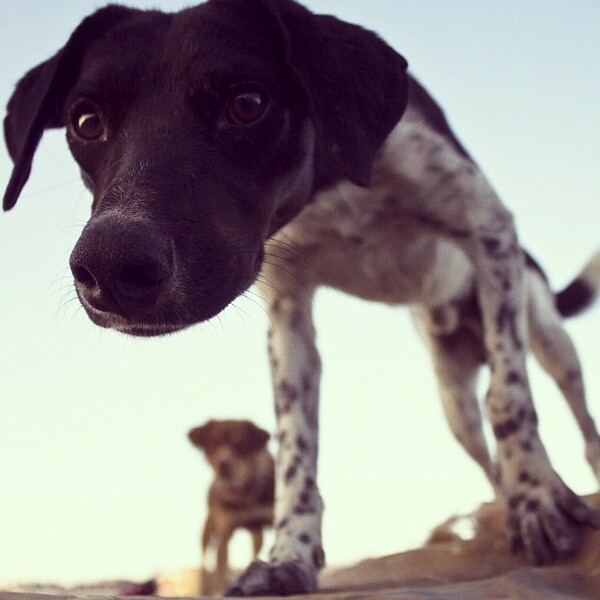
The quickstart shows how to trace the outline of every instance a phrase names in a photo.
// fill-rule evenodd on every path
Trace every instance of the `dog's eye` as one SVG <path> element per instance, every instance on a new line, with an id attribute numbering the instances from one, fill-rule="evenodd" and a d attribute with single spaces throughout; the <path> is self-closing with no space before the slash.
<path id="1" fill-rule="evenodd" d="M 246 91 L 248 92 L 239 93 L 231 98 L 228 107 L 228 117 L 231 122 L 242 125 L 250 124 L 258 120 L 264 113 L 267 105 L 267 101 L 264 95 L 257 91 Z"/>
<path id="2" fill-rule="evenodd" d="M 73 128 L 78 137 L 88 141 L 96 140 L 104 136 L 106 132 L 104 123 L 98 112 L 91 107 L 84 107 L 73 112 L 72 119 Z"/>

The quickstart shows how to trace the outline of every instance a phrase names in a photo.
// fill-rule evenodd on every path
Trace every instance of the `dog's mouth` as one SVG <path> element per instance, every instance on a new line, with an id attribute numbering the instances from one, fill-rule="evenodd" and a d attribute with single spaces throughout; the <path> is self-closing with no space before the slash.
<path id="1" fill-rule="evenodd" d="M 105 328 L 114 330 L 120 333 L 136 337 L 154 337 L 170 335 L 191 326 L 193 323 L 149 322 L 144 322 L 140 320 L 133 320 L 114 313 L 110 313 L 99 311 L 91 307 L 83 305 L 91 321 L 96 325 Z"/>
<path id="2" fill-rule="evenodd" d="M 117 331 L 124 334 L 139 337 L 152 337 L 169 335 L 213 318 L 222 311 L 253 284 L 262 265 L 263 251 L 261 247 L 252 263 L 239 262 L 229 263 L 229 268 L 221 268 L 210 273 L 211 277 L 207 277 L 206 273 L 191 277 L 176 267 L 156 284 L 157 290 L 152 290 L 151 294 L 132 293 L 128 295 L 115 293 L 108 284 L 104 289 L 98 285 L 85 284 L 76 279 L 75 285 L 78 297 L 88 316 L 95 325 Z"/>
<path id="3" fill-rule="evenodd" d="M 190 293 L 187 299 L 189 307 L 183 306 L 174 306 L 174 294 L 166 294 L 165 305 L 154 309 L 129 307 L 127 311 L 117 310 L 103 310 L 95 306 L 78 291 L 79 298 L 89 318 L 95 325 L 117 331 L 124 334 L 139 337 L 153 337 L 169 335 L 210 319 L 217 315 L 252 283 L 253 279 L 236 291 L 222 290 L 218 297 L 203 298 L 194 298 L 194 294 Z"/>
<path id="4" fill-rule="evenodd" d="M 222 311 L 230 302 L 225 303 L 218 309 L 205 312 L 191 314 L 187 311 L 181 311 L 185 316 L 179 315 L 175 316 L 155 315 L 137 315 L 125 316 L 116 313 L 99 311 L 83 302 L 87 315 L 94 324 L 103 328 L 111 329 L 123 334 L 138 337 L 153 337 L 164 336 L 176 333 L 192 326 L 209 320 Z"/>

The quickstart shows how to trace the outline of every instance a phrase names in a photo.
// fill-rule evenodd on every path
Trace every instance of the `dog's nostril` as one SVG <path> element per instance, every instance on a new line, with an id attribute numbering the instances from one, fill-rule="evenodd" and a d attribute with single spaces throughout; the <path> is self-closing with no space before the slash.
<path id="1" fill-rule="evenodd" d="M 139 265 L 127 265 L 121 268 L 118 279 L 121 286 L 128 288 L 148 288 L 159 284 L 164 280 L 167 275 L 167 271 L 159 264 L 153 265 L 151 264 L 147 265 L 141 264 Z"/>
<path id="2" fill-rule="evenodd" d="M 86 267 L 80 266 L 72 266 L 72 273 L 75 280 L 78 284 L 80 284 L 86 288 L 91 289 L 95 288 L 97 286 L 97 282 L 91 273 Z"/>

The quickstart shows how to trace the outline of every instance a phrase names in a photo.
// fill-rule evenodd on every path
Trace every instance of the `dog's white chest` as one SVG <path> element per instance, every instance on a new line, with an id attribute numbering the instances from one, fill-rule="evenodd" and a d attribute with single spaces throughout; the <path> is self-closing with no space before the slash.
<path id="1" fill-rule="evenodd" d="M 385 209 L 385 202 L 366 194 L 362 197 L 344 197 L 343 193 L 332 199 L 330 193 L 316 200 L 289 231 L 296 247 L 306 259 L 306 268 L 313 268 L 317 284 L 328 285 L 368 300 L 402 304 L 421 302 L 438 304 L 462 293 L 465 278 L 470 268 L 462 252 L 454 245 L 437 238 L 407 215 L 400 215 Z"/>

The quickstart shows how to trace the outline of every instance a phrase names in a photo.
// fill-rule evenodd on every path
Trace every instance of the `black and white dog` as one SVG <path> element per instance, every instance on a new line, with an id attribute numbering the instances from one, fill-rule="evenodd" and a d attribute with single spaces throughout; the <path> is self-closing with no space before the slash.
<path id="1" fill-rule="evenodd" d="M 559 318 L 585 308 L 600 286 L 600 254 L 596 254 L 574 283 L 555 299 L 540 270 L 518 245 L 513 219 L 449 127 L 441 109 L 406 71 L 407 62 L 373 33 L 328 16 L 316 16 L 291 0 L 212 0 L 174 15 L 110 5 L 84 20 L 57 54 L 29 72 L 19 83 L 10 102 L 5 123 L 6 142 L 15 165 L 4 199 L 5 210 L 13 207 L 29 175 L 34 153 L 45 128 L 66 127 L 69 147 L 93 196 L 92 214 L 69 259 L 80 299 L 93 323 L 136 336 L 164 335 L 215 316 L 257 280 L 270 315 L 269 347 L 274 387 L 278 442 L 275 515 L 276 539 L 269 563 L 255 562 L 230 590 L 231 594 L 282 594 L 314 591 L 324 555 L 321 545 L 322 504 L 316 482 L 319 380 L 320 363 L 310 311 L 316 287 L 328 285 L 369 300 L 410 306 L 431 353 L 450 427 L 504 497 L 508 508 L 507 533 L 512 549 L 523 549 L 536 564 L 569 556 L 577 549 L 579 524 L 600 525 L 598 515 L 565 486 L 550 464 L 539 435 L 524 362 L 529 348 L 560 386 L 581 427 L 592 468 L 600 477 L 600 439 L 586 408 L 579 360 Z M 492 376 L 485 404 L 498 446 L 494 462 L 482 437 L 474 380 L 481 363 L 488 365 Z"/>

